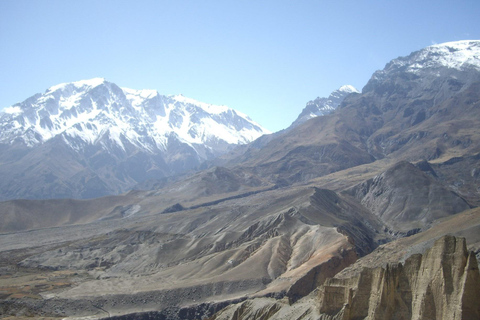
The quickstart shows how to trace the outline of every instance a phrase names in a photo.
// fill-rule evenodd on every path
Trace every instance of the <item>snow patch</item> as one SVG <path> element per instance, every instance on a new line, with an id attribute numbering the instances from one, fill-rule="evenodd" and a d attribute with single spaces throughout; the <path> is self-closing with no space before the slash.
<path id="1" fill-rule="evenodd" d="M 211 114 L 218 114 L 229 111 L 230 110 L 228 107 L 209 104 L 208 103 L 200 102 L 191 98 L 188 98 L 180 94 L 181 95 L 177 95 L 169 96 L 169 97 L 176 101 L 181 103 L 195 105 L 201 108 L 205 111 Z"/>
<path id="2" fill-rule="evenodd" d="M 92 78 L 94 79 L 84 80 L 68 83 L 63 83 L 53 86 L 48 89 L 47 88 L 47 92 L 53 92 L 59 90 L 64 90 L 68 85 L 72 85 L 77 88 L 82 88 L 87 87 L 92 88 L 100 85 L 106 82 L 104 78 Z"/>
<path id="3" fill-rule="evenodd" d="M 449 42 L 430 46 L 417 52 L 414 56 L 412 61 L 405 61 L 405 64 L 408 65 L 407 71 L 414 73 L 426 68 L 446 67 L 460 70 L 461 69 L 466 66 L 472 66 L 475 68 L 480 69 L 480 41 L 476 40 L 467 40 L 465 41 Z"/>
<path id="4" fill-rule="evenodd" d="M 345 85 L 341 86 L 338 90 L 338 91 L 352 93 L 359 93 L 359 92 L 356 88 L 351 85 Z"/>
<path id="5" fill-rule="evenodd" d="M 10 106 L 12 107 L 8 107 L 3 110 L 4 114 L 5 113 L 14 115 L 19 114 L 23 112 L 21 108 L 18 106 Z"/>
<path id="6" fill-rule="evenodd" d="M 126 97 L 134 107 L 140 107 L 142 103 L 146 100 L 151 99 L 159 95 L 159 93 L 155 90 L 144 89 L 142 90 L 137 90 L 126 88 L 121 88 L 123 91 Z"/>

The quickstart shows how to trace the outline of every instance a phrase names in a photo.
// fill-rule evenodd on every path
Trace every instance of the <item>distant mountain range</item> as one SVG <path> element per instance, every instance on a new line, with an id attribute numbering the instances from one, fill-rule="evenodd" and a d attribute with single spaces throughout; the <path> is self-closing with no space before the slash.
<path id="1" fill-rule="evenodd" d="M 253 121 L 246 115 L 225 106 L 217 106 L 197 101 L 180 95 L 170 96 L 161 95 L 156 90 L 137 90 L 122 88 L 101 78 L 60 84 L 52 87 L 4 110 L 0 115 L 0 150 L 4 151 L 0 158 L 5 161 L 0 167 L 5 179 L 0 183 L 1 199 L 26 198 L 89 198 L 124 192 L 138 184 L 142 186 L 146 180 L 156 180 L 177 175 L 193 169 L 203 162 L 212 159 L 229 151 L 235 146 L 246 144 L 269 132 Z M 297 126 L 311 118 L 331 113 L 349 93 L 358 92 L 353 86 L 346 85 L 335 91 L 327 98 L 320 98 L 310 101 L 291 127 Z"/>
<path id="2" fill-rule="evenodd" d="M 105 149 L 111 151 L 118 148 L 124 150 L 130 145 L 146 152 L 160 152 L 168 150 L 171 138 L 190 146 L 201 154 L 205 152 L 200 145 L 214 153 L 221 150 L 220 145 L 247 143 L 268 132 L 243 114 L 227 107 L 203 103 L 180 95 L 172 96 L 164 96 L 153 90 L 137 90 L 122 88 L 101 78 L 62 84 L 47 89 L 45 93 L 32 96 L 23 102 L 5 109 L 1 119 L 0 142 L 6 144 L 22 142 L 30 147 L 43 143 L 60 135 L 72 149 L 81 150 L 88 144 L 100 144 Z M 112 142 L 101 141 L 107 139 Z"/>
<path id="3" fill-rule="evenodd" d="M 149 178 L 160 178 L 182 173 L 229 150 L 235 145 L 247 143 L 269 132 L 243 114 L 227 107 L 208 104 L 179 95 L 173 96 L 164 96 L 153 90 L 137 90 L 122 88 L 101 78 L 62 84 L 51 87 L 42 94 L 37 94 L 20 103 L 5 109 L 0 116 L 0 172 L 3 178 L 0 183 L 1 199 L 14 198 L 87 198 L 122 192 Z"/>

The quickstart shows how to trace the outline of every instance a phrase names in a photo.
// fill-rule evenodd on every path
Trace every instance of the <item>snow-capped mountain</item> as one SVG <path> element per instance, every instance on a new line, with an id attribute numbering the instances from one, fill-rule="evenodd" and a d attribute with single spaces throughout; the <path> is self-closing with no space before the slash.
<path id="1" fill-rule="evenodd" d="M 480 69 L 480 57 L 477 53 L 480 41 L 464 41 L 428 47 L 413 53 L 409 56 L 396 59 L 386 65 L 385 69 L 376 72 L 360 94 L 349 94 L 335 111 L 327 115 L 313 118 L 288 130 L 263 137 L 255 141 L 241 156 L 241 162 L 234 158 L 229 163 L 239 164 L 244 168 L 253 169 L 258 177 L 282 186 L 306 181 L 341 170 L 387 158 L 395 162 L 404 159 L 411 161 L 446 159 L 463 154 L 478 154 L 480 147 L 480 137 L 478 129 L 480 125 Z M 410 65 L 415 65 L 417 72 L 411 71 Z"/>
<path id="2" fill-rule="evenodd" d="M 292 123 L 291 127 L 294 127 L 312 118 L 325 115 L 333 111 L 339 106 L 346 96 L 352 93 L 360 93 L 357 89 L 350 85 L 344 85 L 339 88 L 331 93 L 328 98 L 322 97 L 318 97 L 314 100 L 308 102 L 296 120 Z"/>
<path id="3" fill-rule="evenodd" d="M 414 52 L 408 56 L 395 59 L 382 71 L 386 73 L 390 72 L 394 69 L 401 70 L 409 73 L 418 74 L 423 71 L 427 73 L 430 69 L 445 67 L 453 69 L 462 70 L 468 68 L 474 68 L 480 71 L 480 41 L 476 40 L 465 41 L 449 42 L 430 46 L 418 51 Z"/>
<path id="4" fill-rule="evenodd" d="M 414 52 L 407 56 L 394 59 L 387 64 L 383 70 L 379 70 L 374 73 L 362 92 L 366 92 L 374 89 L 388 91 L 393 88 L 395 83 L 389 80 L 397 77 L 407 80 L 413 80 L 420 79 L 424 83 L 419 88 L 423 90 L 432 85 L 437 86 L 442 86 L 449 85 L 454 86 L 457 81 L 470 83 L 473 79 L 467 78 L 472 74 L 477 74 L 467 71 L 480 71 L 480 40 L 466 40 L 432 45 Z M 445 78 L 451 78 L 445 82 Z M 443 81 L 441 84 L 438 80 Z"/>
<path id="5" fill-rule="evenodd" d="M 414 52 L 407 56 L 394 59 L 387 64 L 383 70 L 376 71 L 362 90 L 362 103 L 370 107 L 370 111 L 376 115 L 383 114 L 383 121 L 372 122 L 378 126 L 389 127 L 370 136 L 367 141 L 370 152 L 376 157 L 382 157 L 418 139 L 427 136 L 431 139 L 435 136 L 426 129 L 414 134 L 412 129 L 407 133 L 401 133 L 405 128 L 416 127 L 451 117 L 459 117 L 465 114 L 474 121 L 476 117 L 465 111 L 476 103 L 477 99 L 471 92 L 480 81 L 480 40 L 464 40 L 433 45 Z M 463 137 L 452 139 L 458 132 L 454 128 L 468 125 L 462 120 L 451 121 L 447 131 L 446 127 L 436 142 L 419 152 L 426 153 L 425 159 L 434 159 L 440 156 L 447 145 L 462 146 L 462 148 L 470 148 L 474 145 L 471 138 Z M 469 103 L 456 101 L 452 104 L 451 100 L 462 95 L 471 95 Z M 442 105 L 451 102 L 448 108 Z M 438 126 L 434 128 L 440 130 Z"/>
<path id="6" fill-rule="evenodd" d="M 169 137 L 173 137 L 193 147 L 197 145 L 205 145 L 215 154 L 215 147 L 221 144 L 244 144 L 268 132 L 245 115 L 227 107 L 199 102 L 181 95 L 171 96 L 164 96 L 153 90 L 137 90 L 122 88 L 101 78 L 62 84 L 51 87 L 43 94 L 38 94 L 20 103 L 5 109 L 0 119 L 0 143 L 10 144 L 20 140 L 30 147 L 43 143 L 59 135 L 77 151 L 87 144 L 101 143 L 107 150 L 109 146 L 100 141 L 105 135 L 115 146 L 125 150 L 125 142 L 129 143 L 148 152 L 167 151 Z"/>
<path id="7" fill-rule="evenodd" d="M 165 96 L 154 90 L 137 90 L 122 88 L 101 78 L 61 84 L 49 88 L 42 94 L 37 94 L 20 103 L 7 108 L 0 115 L 0 162 L 0 172 L 6 171 L 3 180 L 10 191 L 2 194 L 31 198 L 54 197 L 89 197 L 122 192 L 145 179 L 171 176 L 193 168 L 202 162 L 224 153 L 236 145 L 247 143 L 269 132 L 243 114 L 228 107 L 208 104 L 179 95 Z M 25 184 L 33 186 L 43 181 L 42 189 L 18 192 Z M 93 179 L 90 190 L 77 191 L 78 187 L 84 188 L 85 182 Z M 8 182 L 8 176 L 14 173 L 21 177 L 11 177 L 12 183 Z M 65 167 L 61 170 L 52 163 Z M 69 161 L 73 162 L 68 166 L 64 165 Z M 21 178 L 25 180 L 19 186 Z"/>

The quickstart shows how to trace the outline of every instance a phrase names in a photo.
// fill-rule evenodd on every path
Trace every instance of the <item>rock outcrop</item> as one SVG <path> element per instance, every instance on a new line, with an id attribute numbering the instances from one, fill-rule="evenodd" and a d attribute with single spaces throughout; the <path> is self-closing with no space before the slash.
<path id="1" fill-rule="evenodd" d="M 461 212 L 470 208 L 469 204 L 457 194 L 446 188 L 441 183 L 407 161 L 400 161 L 384 172 L 362 183 L 351 188 L 346 192 L 356 198 L 388 227 L 392 233 L 403 236 L 413 234 L 428 228 L 435 220 Z"/>
<path id="2" fill-rule="evenodd" d="M 480 295 L 480 281 L 477 262 L 474 253 L 467 252 L 465 239 L 446 236 L 437 241 L 424 255 L 416 254 L 407 259 L 404 265 L 388 265 L 384 268 L 364 269 L 357 277 L 349 279 L 328 279 L 319 295 L 320 301 L 320 312 L 331 315 L 331 319 L 440 319 L 480 319 L 480 307 L 477 300 Z"/>
<path id="3" fill-rule="evenodd" d="M 366 268 L 352 278 L 329 278 L 324 284 L 311 294 L 298 302 L 290 305 L 284 301 L 263 300 L 259 301 L 246 301 L 240 304 L 230 306 L 212 318 L 217 320 L 224 319 L 320 319 L 324 320 L 385 319 L 410 319 L 415 320 L 438 319 L 450 320 L 459 319 L 480 319 L 480 305 L 477 300 L 480 295 L 480 278 L 477 260 L 473 252 L 468 253 L 465 239 L 451 236 L 445 236 L 436 241 L 432 248 L 426 251 L 424 255 L 416 254 L 407 259 L 404 264 L 389 264 L 384 267 L 372 269 Z"/>

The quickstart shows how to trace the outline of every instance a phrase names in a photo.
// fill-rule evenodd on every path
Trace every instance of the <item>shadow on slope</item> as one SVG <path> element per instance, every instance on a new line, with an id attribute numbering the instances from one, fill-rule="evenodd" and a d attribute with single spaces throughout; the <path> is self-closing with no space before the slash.
<path id="1" fill-rule="evenodd" d="M 429 227 L 435 220 L 464 211 L 470 208 L 467 202 L 455 193 L 446 189 L 441 183 L 426 174 L 409 162 L 402 161 L 377 176 L 351 188 L 345 191 L 357 199 L 386 225 L 394 235 L 411 235 Z"/>

